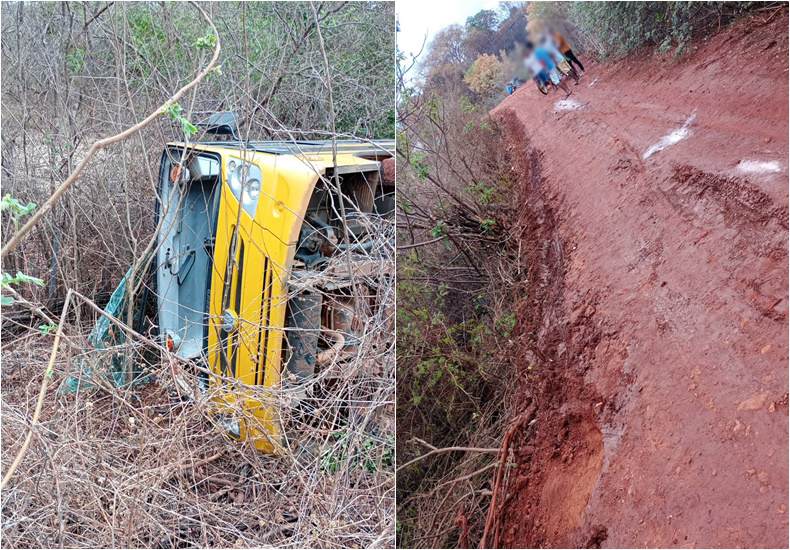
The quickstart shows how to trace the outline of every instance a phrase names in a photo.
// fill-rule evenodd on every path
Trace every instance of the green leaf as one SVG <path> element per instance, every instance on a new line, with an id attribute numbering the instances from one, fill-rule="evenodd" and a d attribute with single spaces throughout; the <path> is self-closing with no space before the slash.
<path id="1" fill-rule="evenodd" d="M 197 133 L 197 128 L 186 119 L 182 118 L 180 122 L 181 122 L 183 132 L 188 136 L 193 135 Z"/>
<path id="2" fill-rule="evenodd" d="M 207 79 L 211 79 L 214 75 L 218 75 L 220 76 L 223 74 L 220 65 L 218 65 L 214 67 L 206 74 Z"/>
<path id="3" fill-rule="evenodd" d="M 31 202 L 24 205 L 17 199 L 12 197 L 10 194 L 6 194 L 2 199 L 0 206 L 0 210 L 4 211 L 11 207 L 13 217 L 16 218 L 26 215 L 33 211 L 37 205 Z"/>
<path id="4" fill-rule="evenodd" d="M 32 283 L 36 284 L 40 286 L 44 286 L 44 283 L 42 279 L 30 276 L 18 271 L 15 277 L 13 277 L 7 273 L 3 273 L 2 279 L 0 282 L 3 286 L 7 287 L 12 284 L 27 283 Z"/>
<path id="5" fill-rule="evenodd" d="M 5 306 L 12 305 L 14 302 L 14 298 L 10 296 L 3 296 L 1 297 L 0 298 L 0 304 L 1 306 Z"/>
<path id="6" fill-rule="evenodd" d="M 447 224 L 443 220 L 439 220 L 436 224 L 429 232 L 429 235 L 434 238 L 438 238 L 446 234 Z"/>
<path id="7" fill-rule="evenodd" d="M 48 324 L 39 326 L 40 331 L 44 334 L 51 334 L 56 331 L 57 331 L 58 327 L 59 326 L 55 323 L 50 323 Z"/>
<path id="8" fill-rule="evenodd" d="M 206 50 L 212 50 L 216 41 L 216 37 L 210 29 L 207 34 L 199 39 L 193 44 L 196 48 Z"/>
<path id="9" fill-rule="evenodd" d="M 165 104 L 163 107 L 163 115 L 167 116 L 174 121 L 180 121 L 182 117 L 180 114 L 183 109 L 179 104 L 175 103 L 176 104 Z"/>
<path id="10" fill-rule="evenodd" d="M 15 280 L 22 283 L 33 283 L 43 287 L 44 286 L 44 282 L 42 279 L 30 276 L 18 271 L 16 275 Z"/>
<path id="11" fill-rule="evenodd" d="M 493 230 L 496 225 L 496 221 L 491 219 L 486 219 L 481 222 L 480 225 L 481 228 L 484 233 L 489 234 L 493 233 Z"/>
<path id="12" fill-rule="evenodd" d="M 181 115 L 183 108 L 177 104 L 165 104 L 162 109 L 162 115 L 168 117 L 175 122 L 180 124 L 183 132 L 187 137 L 197 133 L 197 128 L 185 118 Z"/>

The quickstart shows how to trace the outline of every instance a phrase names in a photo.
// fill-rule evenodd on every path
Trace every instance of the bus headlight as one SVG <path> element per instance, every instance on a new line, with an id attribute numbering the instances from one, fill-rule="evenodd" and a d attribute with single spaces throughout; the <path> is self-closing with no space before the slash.
<path id="1" fill-rule="evenodd" d="M 230 159 L 227 164 L 227 183 L 233 195 L 239 203 L 250 216 L 254 218 L 257 205 L 261 192 L 261 186 L 262 176 L 260 168 L 254 164 L 241 161 L 234 159 Z"/>
<path id="2" fill-rule="evenodd" d="M 245 191 L 243 197 L 243 204 L 256 203 L 260 194 L 261 188 L 261 184 L 259 180 L 255 179 L 250 179 L 245 187 Z"/>

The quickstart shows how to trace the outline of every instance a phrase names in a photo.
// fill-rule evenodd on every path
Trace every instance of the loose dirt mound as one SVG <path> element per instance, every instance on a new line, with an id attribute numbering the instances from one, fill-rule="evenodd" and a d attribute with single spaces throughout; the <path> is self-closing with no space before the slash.
<path id="1" fill-rule="evenodd" d="M 643 57 L 607 66 L 592 64 L 572 96 L 575 109 L 557 108 L 560 95 L 541 96 L 529 83 L 504 102 L 494 113 L 510 124 L 512 146 L 529 152 L 530 174 L 550 220 L 544 279 L 554 285 L 538 305 L 525 297 L 519 319 L 524 345 L 522 400 L 538 402 L 537 418 L 511 442 L 517 465 L 510 474 L 498 543 L 507 546 L 787 547 L 788 539 L 788 164 L 788 19 L 785 11 L 765 25 L 759 18 L 743 21 L 708 41 L 679 63 Z"/>

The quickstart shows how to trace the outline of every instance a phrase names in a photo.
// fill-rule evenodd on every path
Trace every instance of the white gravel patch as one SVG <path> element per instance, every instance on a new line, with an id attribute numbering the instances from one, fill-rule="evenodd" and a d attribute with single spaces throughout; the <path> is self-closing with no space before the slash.
<path id="1" fill-rule="evenodd" d="M 691 134 L 690 126 L 696 117 L 696 114 L 692 114 L 684 123 L 682 127 L 674 130 L 660 139 L 657 143 L 651 146 L 643 155 L 643 159 L 646 159 L 653 154 L 673 145 L 686 138 Z"/>
<path id="2" fill-rule="evenodd" d="M 555 110 L 559 111 L 564 110 L 575 110 L 581 108 L 583 105 L 574 99 L 562 99 L 555 102 L 554 106 Z"/>
<path id="3" fill-rule="evenodd" d="M 742 172 L 761 174 L 781 172 L 782 168 L 778 161 L 741 160 L 738 165 L 737 169 Z"/>

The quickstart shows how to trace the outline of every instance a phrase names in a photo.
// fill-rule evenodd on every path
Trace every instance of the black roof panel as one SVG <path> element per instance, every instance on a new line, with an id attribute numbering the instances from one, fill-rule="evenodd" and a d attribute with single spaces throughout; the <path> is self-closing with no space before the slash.
<path id="1" fill-rule="evenodd" d="M 271 154 L 281 154 L 290 155 L 308 153 L 326 153 L 332 151 L 332 140 L 305 140 L 288 142 L 282 141 L 251 141 L 246 144 L 246 148 L 259 152 Z M 393 156 L 395 144 L 395 140 L 368 140 L 364 141 L 352 140 L 336 140 L 337 151 L 346 151 L 350 149 L 358 151 L 357 155 L 386 153 Z M 205 145 L 215 147 L 222 147 L 236 150 L 245 148 L 245 142 L 232 140 L 220 140 L 218 141 L 201 141 L 190 144 L 196 146 Z"/>

